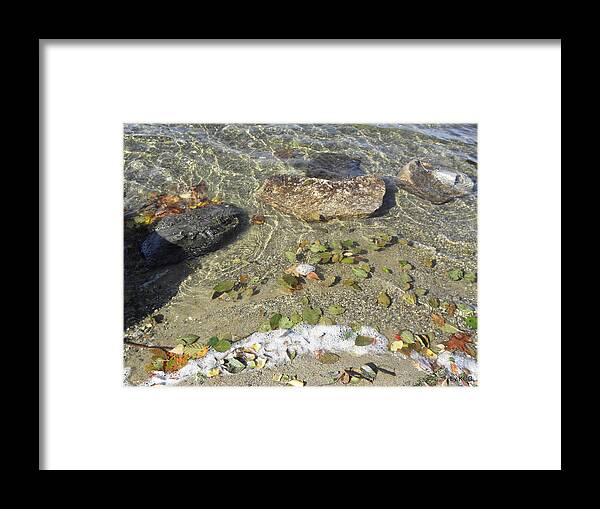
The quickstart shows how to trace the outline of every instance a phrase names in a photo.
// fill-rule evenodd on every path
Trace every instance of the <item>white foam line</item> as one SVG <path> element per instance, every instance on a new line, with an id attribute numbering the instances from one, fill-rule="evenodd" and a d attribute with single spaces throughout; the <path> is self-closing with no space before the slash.
<path id="1" fill-rule="evenodd" d="M 321 351 L 337 353 L 348 353 L 358 356 L 368 354 L 380 355 L 388 353 L 388 339 L 372 327 L 362 326 L 358 333 L 353 331 L 350 327 L 341 325 L 310 325 L 303 323 L 289 329 L 279 329 L 268 332 L 256 332 L 234 344 L 234 348 L 226 352 L 218 352 L 212 350 L 203 358 L 189 361 L 184 367 L 174 373 L 166 373 L 162 371 L 155 371 L 149 380 L 140 385 L 146 386 L 159 385 L 173 385 L 198 374 L 206 376 L 211 369 L 219 368 L 221 376 L 232 375 L 221 367 L 221 361 L 232 354 L 233 349 L 248 348 L 258 343 L 261 347 L 257 353 L 259 357 L 267 357 L 269 366 L 284 364 L 289 361 L 288 350 L 294 350 L 297 356 L 314 355 Z M 444 352 L 438 356 L 438 364 L 452 374 L 452 362 L 462 370 L 467 369 L 475 380 L 477 375 L 477 365 L 475 360 L 456 352 Z M 418 368 L 428 373 L 433 373 L 430 361 L 422 355 L 414 351 L 411 354 L 411 359 Z M 370 337 L 374 340 L 372 344 L 365 346 L 355 346 L 355 340 L 358 335 Z"/>

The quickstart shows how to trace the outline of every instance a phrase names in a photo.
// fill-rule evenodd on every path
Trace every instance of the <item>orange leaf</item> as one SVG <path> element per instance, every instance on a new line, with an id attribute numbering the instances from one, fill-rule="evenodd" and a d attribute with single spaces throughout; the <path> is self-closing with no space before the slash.
<path id="1" fill-rule="evenodd" d="M 450 338 L 445 344 L 447 350 L 460 350 L 467 353 L 467 344 L 472 342 L 471 336 L 465 333 L 456 333 L 450 337 Z"/>

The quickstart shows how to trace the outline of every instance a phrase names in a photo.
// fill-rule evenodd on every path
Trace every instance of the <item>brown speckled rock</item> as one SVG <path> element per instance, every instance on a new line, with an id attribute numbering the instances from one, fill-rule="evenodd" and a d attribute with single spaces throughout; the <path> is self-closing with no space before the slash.
<path id="1" fill-rule="evenodd" d="M 386 190 L 385 181 L 375 176 L 360 176 L 339 180 L 296 176 L 280 175 L 268 179 L 259 190 L 257 196 L 259 200 L 286 214 L 292 215 L 302 220 L 309 221 L 325 221 L 336 218 L 343 219 L 369 216 L 381 207 Z"/>

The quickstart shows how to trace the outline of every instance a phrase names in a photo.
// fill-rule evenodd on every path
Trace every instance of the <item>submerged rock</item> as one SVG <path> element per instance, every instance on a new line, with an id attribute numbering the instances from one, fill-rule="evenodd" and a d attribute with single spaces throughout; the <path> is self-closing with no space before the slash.
<path id="1" fill-rule="evenodd" d="M 259 190 L 257 196 L 261 201 L 284 213 L 289 214 L 306 221 L 325 221 L 336 218 L 343 219 L 369 216 L 381 206 L 386 189 L 384 181 L 376 176 L 360 176 L 337 180 L 322 178 L 280 175 L 268 179 Z"/>
<path id="2" fill-rule="evenodd" d="M 344 154 L 336 153 L 323 153 L 316 156 L 306 164 L 306 174 L 308 177 L 323 178 L 331 180 L 341 180 L 366 175 L 361 166 L 361 161 L 350 157 Z"/>
<path id="3" fill-rule="evenodd" d="M 401 169 L 396 178 L 398 186 L 410 192 L 435 204 L 443 204 L 453 199 L 467 195 L 471 193 L 474 187 L 474 183 L 471 178 L 464 174 L 444 167 L 436 167 L 431 164 L 414 158 Z"/>
<path id="4" fill-rule="evenodd" d="M 141 246 L 141 251 L 149 266 L 157 266 L 177 263 L 185 259 L 199 256 L 215 249 L 223 241 L 225 237 L 236 229 L 239 224 L 241 211 L 232 205 L 226 204 L 218 204 L 188 210 L 181 214 L 173 215 L 164 218 L 158 222 L 154 230 L 144 241 Z"/>

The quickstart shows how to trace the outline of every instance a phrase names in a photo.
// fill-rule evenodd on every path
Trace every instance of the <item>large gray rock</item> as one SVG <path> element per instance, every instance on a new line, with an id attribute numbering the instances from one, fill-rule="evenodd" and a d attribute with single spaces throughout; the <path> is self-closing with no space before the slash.
<path id="1" fill-rule="evenodd" d="M 143 242 L 141 246 L 141 251 L 149 266 L 157 266 L 177 263 L 185 259 L 199 256 L 213 250 L 231 233 L 239 226 L 241 210 L 229 204 L 219 204 L 192 209 L 180 214 L 165 217 L 158 222 L 154 230 Z"/>
<path id="2" fill-rule="evenodd" d="M 401 169 L 396 178 L 398 186 L 410 192 L 435 204 L 443 204 L 456 198 L 468 195 L 473 191 L 474 183 L 472 179 L 463 173 L 443 167 L 437 167 L 427 162 L 415 159 L 409 162 Z"/>
<path id="3" fill-rule="evenodd" d="M 339 179 L 282 175 L 268 178 L 256 194 L 259 200 L 286 214 L 294 216 L 305 221 L 326 221 L 336 218 L 341 219 L 356 218 L 368 216 L 381 207 L 386 190 L 385 182 L 381 178 L 370 176 L 346 177 Z M 326 168 L 325 172 L 331 171 Z"/>

